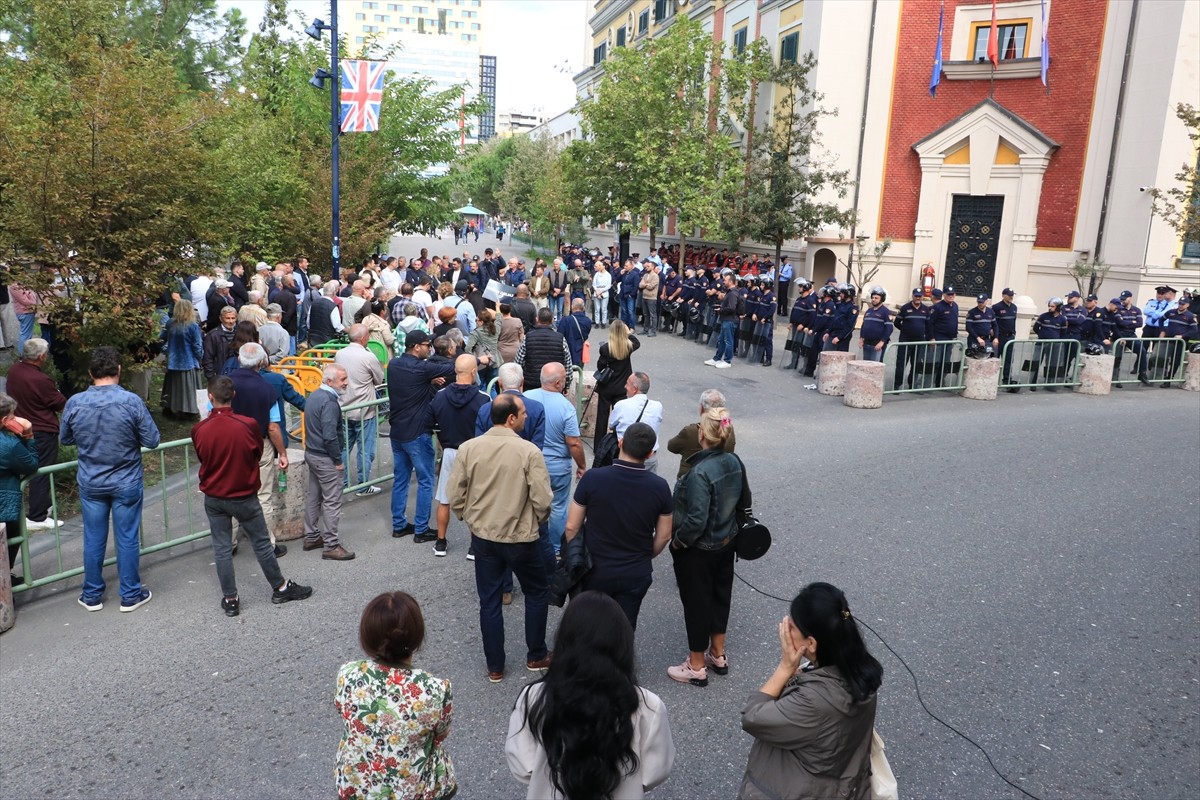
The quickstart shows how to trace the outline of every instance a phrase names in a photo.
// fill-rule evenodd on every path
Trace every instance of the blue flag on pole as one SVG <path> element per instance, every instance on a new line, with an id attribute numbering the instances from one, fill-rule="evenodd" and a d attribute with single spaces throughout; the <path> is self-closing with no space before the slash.
<path id="1" fill-rule="evenodd" d="M 936 89 L 939 84 L 941 79 L 943 59 L 942 53 L 943 49 L 944 7 L 945 4 L 943 0 L 939 14 L 939 23 L 936 49 L 929 89 L 931 96 L 936 96 Z"/>
<path id="2" fill-rule="evenodd" d="M 1049 63 L 1048 22 L 1046 13 L 1045 0 L 1041 0 L 1042 29 L 1041 50 L 1041 80 L 1044 86 L 1048 88 L 1047 79 L 1047 75 Z"/>

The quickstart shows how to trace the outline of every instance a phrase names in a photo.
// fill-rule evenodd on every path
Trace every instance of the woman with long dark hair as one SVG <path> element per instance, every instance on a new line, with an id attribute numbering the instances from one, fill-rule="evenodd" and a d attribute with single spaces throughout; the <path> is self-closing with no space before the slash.
<path id="1" fill-rule="evenodd" d="M 527 797 L 531 800 L 633 800 L 668 779 L 675 755 L 666 709 L 659 697 L 637 685 L 634 661 L 634 632 L 620 606 L 609 596 L 591 590 L 571 599 L 558 627 L 551 665 L 543 679 L 530 685 L 519 694 L 510 722 L 505 750 L 513 776 L 529 786 Z"/>
<path id="2" fill-rule="evenodd" d="M 738 798 L 753 800 L 764 798 L 819 798 L 834 797 L 864 800 L 871 795 L 870 756 L 878 690 L 882 681 L 882 667 L 866 648 L 843 592 L 829 583 L 813 583 L 804 587 L 792 602 L 787 616 L 778 624 L 782 655 L 776 670 L 760 690 L 751 694 L 742 711 L 742 728 L 755 738 Z"/>

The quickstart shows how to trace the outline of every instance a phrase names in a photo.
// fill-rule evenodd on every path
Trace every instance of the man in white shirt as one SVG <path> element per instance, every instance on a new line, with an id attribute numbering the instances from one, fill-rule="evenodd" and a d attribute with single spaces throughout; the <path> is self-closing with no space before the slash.
<path id="1" fill-rule="evenodd" d="M 200 324 L 207 330 L 208 309 L 207 296 L 208 290 L 214 285 L 214 277 L 209 275 L 198 275 L 190 284 L 190 298 Z"/>
<path id="2" fill-rule="evenodd" d="M 612 284 L 612 275 L 608 271 L 603 261 L 598 261 L 592 279 L 593 301 L 593 321 L 602 329 L 608 327 L 608 314 L 609 294 Z"/>
<path id="3" fill-rule="evenodd" d="M 459 280 L 456 285 L 455 295 L 445 299 L 445 306 L 456 310 L 456 324 L 465 337 L 469 337 L 477 324 L 477 318 L 473 307 L 470 302 L 466 301 L 466 295 L 470 292 L 471 286 L 467 280 Z"/>
<path id="4" fill-rule="evenodd" d="M 656 473 L 659 444 L 658 438 L 663 417 L 663 406 L 661 402 L 649 399 L 650 378 L 645 372 L 633 372 L 627 380 L 626 385 L 627 398 L 614 404 L 609 419 L 609 426 L 615 430 L 619 440 L 623 438 L 625 430 L 631 425 L 638 421 L 650 425 L 655 434 L 654 448 L 645 463 L 647 470 Z"/>
<path id="5" fill-rule="evenodd" d="M 421 309 L 425 312 L 425 319 L 431 322 L 436 320 L 436 311 L 433 304 L 433 299 L 430 293 L 431 282 L 429 276 L 424 274 L 420 277 L 418 286 L 414 287 L 413 296 L 413 302 Z"/>
<path id="6" fill-rule="evenodd" d="M 386 260 L 385 266 L 380 276 L 380 279 L 385 289 L 394 294 L 398 294 L 403 277 L 401 273 L 397 268 L 397 257 L 391 257 Z"/>

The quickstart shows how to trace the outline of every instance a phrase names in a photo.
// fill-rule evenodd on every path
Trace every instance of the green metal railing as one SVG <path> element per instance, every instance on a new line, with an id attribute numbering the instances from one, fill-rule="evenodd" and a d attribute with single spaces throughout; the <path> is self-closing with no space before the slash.
<path id="1" fill-rule="evenodd" d="M 384 390 L 385 396 L 373 400 L 342 407 L 342 424 L 346 448 L 343 452 L 344 475 L 348 482 L 345 491 L 359 491 L 368 487 L 390 481 L 393 477 L 394 472 L 383 473 L 378 455 L 378 425 L 387 418 L 389 401 Z M 359 425 L 356 435 L 351 435 L 352 422 L 349 418 L 349 413 L 364 409 L 375 409 L 374 428 L 368 435 L 368 426 Z M 360 454 L 368 446 L 374 448 L 375 456 L 363 480 L 359 480 L 358 465 Z"/>
<path id="2" fill-rule="evenodd" d="M 960 391 L 965 388 L 964 371 L 964 342 L 955 341 L 897 342 L 887 345 L 884 353 L 885 373 L 885 395 Z M 898 369 L 897 364 L 902 364 L 902 369 Z M 891 388 L 886 388 L 891 381 Z"/>
<path id="3" fill-rule="evenodd" d="M 158 494 L 162 505 L 162 540 L 147 544 L 145 518 L 150 506 L 143 504 L 143 520 L 139 527 L 140 553 L 144 555 L 194 541 L 209 536 L 207 517 L 202 514 L 202 504 L 198 503 L 197 474 L 194 469 L 198 464 L 190 439 L 182 439 L 160 444 L 157 448 L 141 450 L 143 455 L 158 454 L 159 483 L 145 491 L 146 495 Z M 34 577 L 31 545 L 42 538 L 41 534 L 30 535 L 22 513 L 19 523 L 20 531 L 7 531 L 9 544 L 20 544 L 20 557 L 24 582 L 13 587 L 14 594 L 74 577 L 83 573 L 83 566 L 68 567 L 63 552 L 64 545 L 78 541 L 82 555 L 82 532 L 76 525 L 70 524 L 53 528 L 44 535 L 52 538 L 57 571 L 43 577 Z M 56 482 L 65 473 L 74 474 L 79 466 L 77 460 L 41 468 L 21 483 L 23 491 L 35 476 L 45 476 L 50 480 L 51 519 L 59 518 L 59 490 Z M 186 509 L 186 531 L 180 535 L 172 536 L 172 520 L 179 517 L 170 507 L 172 501 L 182 502 Z M 167 454 L 177 450 L 182 451 L 183 465 L 179 472 L 169 473 L 167 469 Z M 105 567 L 117 563 L 115 554 L 104 561 Z M 195 519 L 198 506 L 204 521 L 198 525 Z"/>
<path id="4" fill-rule="evenodd" d="M 1185 374 L 1182 368 L 1185 362 L 1187 341 L 1180 338 L 1145 339 L 1125 336 L 1114 341 L 1111 349 L 1115 359 L 1112 382 L 1116 386 L 1139 383 L 1143 371 L 1151 384 L 1184 383 Z"/>
<path id="5" fill-rule="evenodd" d="M 1005 343 L 1002 353 L 1002 370 L 1000 387 L 1004 389 L 1017 389 L 1027 387 L 1033 392 L 1040 388 L 1049 390 L 1078 386 L 1081 364 L 1079 357 L 1081 351 L 1080 342 L 1074 339 L 1056 339 L 1052 340 L 1012 340 Z M 1006 364 L 1009 370 L 1003 370 Z"/>

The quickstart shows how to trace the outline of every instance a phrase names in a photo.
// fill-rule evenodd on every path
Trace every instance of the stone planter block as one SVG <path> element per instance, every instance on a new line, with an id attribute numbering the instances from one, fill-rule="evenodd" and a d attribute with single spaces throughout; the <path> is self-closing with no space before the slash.
<path id="1" fill-rule="evenodd" d="M 16 611 L 14 605 L 10 574 L 9 569 L 0 569 L 0 634 L 14 627 L 16 619 Z M 0 525 L 0 549 L 6 552 L 7 536 L 4 525 Z"/>
<path id="2" fill-rule="evenodd" d="M 817 380 L 818 392 L 823 395 L 834 396 L 842 396 L 844 391 L 846 376 L 846 365 L 855 358 L 850 352 L 834 351 L 823 351 L 819 356 Z"/>
<path id="3" fill-rule="evenodd" d="M 287 489 L 276 501 L 277 513 L 274 520 L 267 520 L 279 540 L 286 541 L 301 538 L 304 532 L 304 503 L 307 469 L 304 450 L 299 447 L 290 447 L 287 452 L 289 464 L 287 472 Z"/>
<path id="4" fill-rule="evenodd" d="M 1080 384 L 1073 388 L 1076 393 L 1098 396 L 1105 396 L 1111 393 L 1115 357 L 1111 355 L 1084 355 L 1080 356 L 1081 367 L 1080 374 Z"/>
<path id="5" fill-rule="evenodd" d="M 883 403 L 885 367 L 882 362 L 859 360 L 853 360 L 847 363 L 843 399 L 844 405 L 853 408 L 881 408 Z"/>
<path id="6" fill-rule="evenodd" d="M 1187 359 L 1183 388 L 1188 391 L 1200 392 L 1200 354 L 1194 353 L 1189 353 Z"/>
<path id="7" fill-rule="evenodd" d="M 581 435 L 585 438 L 591 438 L 595 432 L 597 409 L 600 401 L 598 397 L 591 399 L 595 389 L 594 372 L 585 371 L 584 375 L 582 396 L 583 400 L 583 416 L 580 422 Z"/>
<path id="8" fill-rule="evenodd" d="M 967 360 L 965 379 L 965 387 L 961 396 L 969 399 L 984 400 L 996 400 L 1003 358 L 992 358 L 980 359 L 972 358 Z"/>

